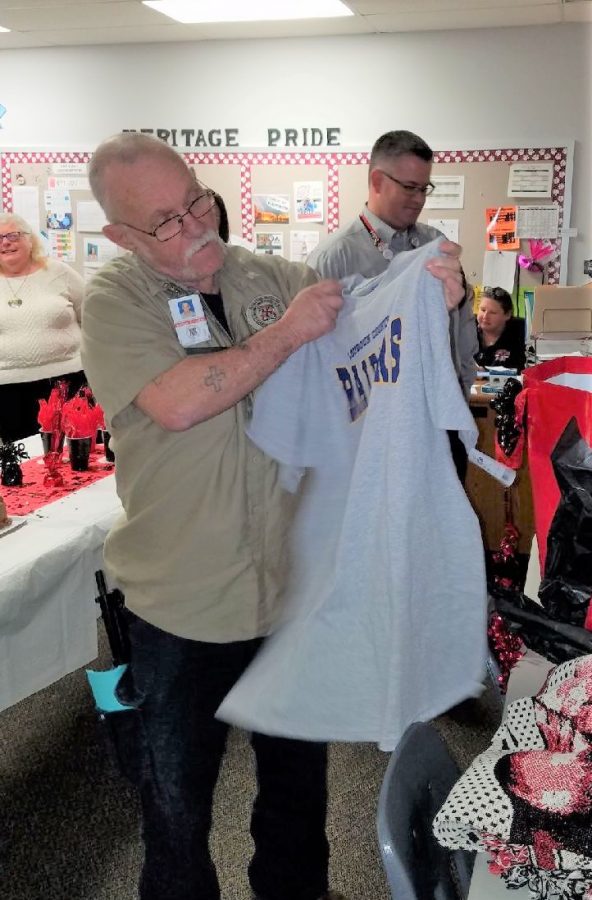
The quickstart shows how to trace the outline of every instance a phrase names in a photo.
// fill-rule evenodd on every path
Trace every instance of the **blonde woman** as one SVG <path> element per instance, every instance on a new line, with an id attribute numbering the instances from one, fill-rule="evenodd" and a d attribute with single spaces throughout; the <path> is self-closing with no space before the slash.
<path id="1" fill-rule="evenodd" d="M 80 275 L 64 263 L 46 256 L 39 238 L 24 219 L 17 215 L 3 212 L 0 216 L 0 438 L 5 442 L 24 438 L 39 431 L 37 419 L 39 399 L 48 397 L 53 382 L 60 377 L 68 381 L 70 395 L 84 383 L 80 354 L 80 318 L 84 283 Z"/>

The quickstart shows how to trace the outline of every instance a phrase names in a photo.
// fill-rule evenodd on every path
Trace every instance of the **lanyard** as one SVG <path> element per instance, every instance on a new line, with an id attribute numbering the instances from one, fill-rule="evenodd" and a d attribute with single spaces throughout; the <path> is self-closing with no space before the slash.
<path id="1" fill-rule="evenodd" d="M 370 237 L 375 247 L 381 252 L 383 257 L 388 261 L 392 260 L 394 256 L 393 252 L 387 244 L 380 237 L 367 218 L 362 214 L 360 214 L 359 218 Z"/>

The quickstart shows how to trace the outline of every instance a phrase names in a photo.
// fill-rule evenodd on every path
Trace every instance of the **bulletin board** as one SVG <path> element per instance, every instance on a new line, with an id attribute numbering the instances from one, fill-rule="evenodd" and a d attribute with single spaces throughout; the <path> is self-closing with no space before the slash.
<path id="1" fill-rule="evenodd" d="M 222 195 L 227 206 L 231 233 L 249 242 L 256 243 L 258 233 L 265 232 L 281 235 L 282 256 L 301 260 L 305 242 L 294 240 L 294 233 L 310 232 L 309 239 L 321 239 L 359 214 L 367 197 L 367 176 L 369 156 L 367 152 L 239 152 L 189 152 L 182 155 L 201 181 Z M 457 219 L 464 268 L 469 280 L 479 283 L 482 276 L 485 245 L 485 207 L 531 203 L 557 205 L 559 216 L 559 236 L 552 241 L 558 255 L 546 267 L 546 281 L 551 284 L 566 284 L 568 241 L 562 234 L 564 223 L 569 224 L 573 157 L 573 146 L 567 142 L 553 147 L 435 151 L 433 175 L 459 174 L 465 177 L 463 209 L 424 209 L 419 221 L 435 218 Z M 14 210 L 15 187 L 37 187 L 39 192 L 39 219 L 43 231 L 47 216 L 44 192 L 56 181 L 55 166 L 61 166 L 62 173 L 69 164 L 76 171 L 90 160 L 91 152 L 37 151 L 9 151 L 0 153 L 3 211 Z M 546 200 L 507 197 L 509 169 L 513 163 L 547 161 L 552 164 L 552 196 Z M 69 262 L 82 273 L 90 263 L 88 250 L 92 243 L 92 232 L 81 232 L 78 227 L 78 204 L 92 201 L 91 191 L 78 174 L 69 192 L 72 211 L 72 234 L 73 258 Z M 295 191 L 298 185 L 306 182 L 321 186 L 322 221 L 297 220 Z M 288 208 L 288 222 L 255 223 L 253 199 L 259 195 L 284 197 Z M 520 276 L 522 286 L 540 283 L 540 276 L 523 269 Z M 528 248 L 524 241 L 520 251 L 527 254 Z"/>

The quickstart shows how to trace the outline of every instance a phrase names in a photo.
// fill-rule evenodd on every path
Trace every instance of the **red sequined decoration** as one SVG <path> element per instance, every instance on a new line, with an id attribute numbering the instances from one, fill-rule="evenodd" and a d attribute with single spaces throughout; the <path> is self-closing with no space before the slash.
<path id="1" fill-rule="evenodd" d="M 499 549 L 492 554 L 492 559 L 494 567 L 494 581 L 501 587 L 507 589 L 518 588 L 519 570 L 517 555 L 519 536 L 519 532 L 511 521 L 508 521 L 505 526 Z"/>
<path id="2" fill-rule="evenodd" d="M 501 692 L 505 693 L 511 670 L 524 654 L 525 648 L 520 637 L 514 634 L 509 630 L 501 616 L 497 613 L 493 613 L 490 618 L 488 630 L 489 644 L 494 653 L 500 669 L 498 680 Z"/>
<path id="3" fill-rule="evenodd" d="M 39 404 L 39 411 L 38 420 L 43 431 L 50 434 L 50 448 L 44 457 L 45 468 L 44 485 L 51 488 L 62 488 L 64 483 L 62 475 L 60 471 L 62 459 L 61 447 L 63 440 L 63 410 L 67 394 L 67 383 L 61 379 L 52 389 L 48 401 L 41 400 Z"/>

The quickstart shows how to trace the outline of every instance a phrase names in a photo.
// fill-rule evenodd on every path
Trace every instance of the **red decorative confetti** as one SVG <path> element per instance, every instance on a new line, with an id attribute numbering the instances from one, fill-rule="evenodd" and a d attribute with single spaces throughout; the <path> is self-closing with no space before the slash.
<path id="1" fill-rule="evenodd" d="M 44 481 L 47 470 L 42 457 L 33 459 L 21 464 L 23 482 L 21 487 L 2 487 L 2 493 L 9 515 L 27 515 L 55 501 L 114 473 L 114 465 L 104 462 L 104 451 L 102 447 L 101 450 L 91 454 L 88 470 L 83 472 L 72 471 L 69 466 L 68 457 L 64 456 L 60 471 L 62 484 L 45 485 Z"/>

